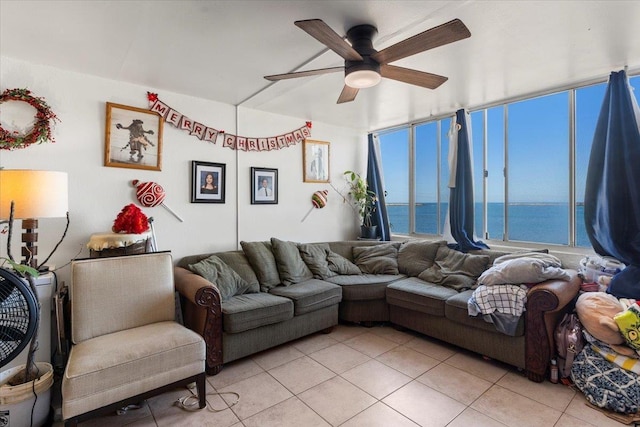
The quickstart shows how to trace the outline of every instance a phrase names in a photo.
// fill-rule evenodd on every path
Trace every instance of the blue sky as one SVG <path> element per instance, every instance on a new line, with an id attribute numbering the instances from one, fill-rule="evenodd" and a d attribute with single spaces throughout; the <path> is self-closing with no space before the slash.
<path id="1" fill-rule="evenodd" d="M 567 202 L 569 194 L 568 158 L 569 116 L 569 96 L 567 91 L 551 95 L 510 104 L 508 108 L 509 136 L 509 202 Z M 606 82 L 598 85 L 578 89 L 576 93 L 576 182 L 577 200 L 582 201 L 584 197 L 584 187 L 592 138 L 606 88 Z M 389 203 L 408 203 L 408 128 L 382 135 L 382 153 L 386 186 Z M 416 197 L 417 202 L 436 202 L 437 151 L 435 142 L 437 131 L 435 122 L 417 126 L 416 167 L 417 184 Z M 488 111 L 488 130 L 489 146 L 488 161 L 489 181 L 488 202 L 503 202 L 504 182 L 502 177 L 504 136 L 503 117 L 503 107 L 496 107 Z M 472 134 L 474 142 L 474 162 L 476 186 L 476 201 L 481 201 L 481 186 L 479 180 L 481 176 L 482 156 L 480 151 L 482 138 L 482 112 L 474 112 L 472 116 Z M 448 141 L 446 137 L 450 120 L 444 119 L 441 128 L 443 147 L 440 158 L 443 180 L 449 179 L 446 164 Z M 444 181 L 441 187 L 441 198 L 448 201 L 448 192 Z M 632 86 L 640 87 L 640 75 L 631 79 Z"/>

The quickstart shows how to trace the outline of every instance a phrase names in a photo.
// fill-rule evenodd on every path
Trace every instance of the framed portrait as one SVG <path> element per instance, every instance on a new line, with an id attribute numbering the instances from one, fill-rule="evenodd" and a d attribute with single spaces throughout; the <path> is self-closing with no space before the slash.
<path id="1" fill-rule="evenodd" d="M 329 153 L 330 146 L 329 142 L 305 139 L 303 142 L 303 182 L 327 183 L 330 182 L 329 176 L 330 170 L 330 151 Z"/>
<path id="2" fill-rule="evenodd" d="M 191 198 L 191 203 L 225 203 L 226 171 L 226 164 L 195 161 L 192 161 Z"/>
<path id="3" fill-rule="evenodd" d="M 278 204 L 278 169 L 251 167 L 251 204 Z"/>
<path id="4" fill-rule="evenodd" d="M 163 118 L 157 113 L 144 109 L 106 102 L 105 166 L 112 167 L 130 168 L 160 171 L 162 158 L 162 142 Z"/>

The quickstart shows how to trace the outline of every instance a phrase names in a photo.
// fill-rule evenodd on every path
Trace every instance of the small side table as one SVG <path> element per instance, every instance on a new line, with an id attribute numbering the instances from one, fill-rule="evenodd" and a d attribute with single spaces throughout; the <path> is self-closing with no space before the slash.
<path id="1" fill-rule="evenodd" d="M 140 254 L 149 252 L 151 248 L 151 232 L 144 232 L 146 233 L 134 234 L 110 233 L 100 233 L 92 235 L 87 246 L 90 250 L 90 257 L 94 258 L 109 257 L 134 254 Z"/>

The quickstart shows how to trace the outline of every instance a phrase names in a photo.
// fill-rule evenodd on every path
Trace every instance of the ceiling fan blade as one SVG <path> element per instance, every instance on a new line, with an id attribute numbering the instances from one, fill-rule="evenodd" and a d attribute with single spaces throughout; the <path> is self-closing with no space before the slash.
<path id="1" fill-rule="evenodd" d="M 358 61 L 363 60 L 362 56 L 354 49 L 339 35 L 323 21 L 319 19 L 307 20 L 295 21 L 294 24 L 325 45 L 346 60 Z"/>
<path id="2" fill-rule="evenodd" d="M 449 79 L 443 76 L 411 69 L 389 65 L 381 65 L 380 69 L 380 73 L 382 77 L 388 78 L 406 83 L 423 87 L 430 89 L 435 89 Z"/>
<path id="3" fill-rule="evenodd" d="M 375 53 L 372 58 L 381 64 L 386 64 L 418 53 L 441 46 L 466 38 L 470 37 L 471 33 L 461 20 L 455 19 L 451 21 L 423 32 Z"/>
<path id="4" fill-rule="evenodd" d="M 344 71 L 344 66 L 336 67 L 296 72 L 266 76 L 264 78 L 271 81 L 276 81 L 280 80 L 287 79 L 317 75 L 332 73 L 333 72 Z"/>
<path id="5" fill-rule="evenodd" d="M 359 91 L 359 89 L 350 87 L 346 85 L 345 85 L 338 99 L 337 104 L 345 103 L 346 102 L 350 102 L 354 100 Z"/>

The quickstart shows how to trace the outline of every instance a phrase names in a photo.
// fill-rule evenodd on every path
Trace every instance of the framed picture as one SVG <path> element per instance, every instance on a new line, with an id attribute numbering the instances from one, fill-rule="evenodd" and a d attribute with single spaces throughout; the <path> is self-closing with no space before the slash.
<path id="1" fill-rule="evenodd" d="M 163 118 L 156 113 L 145 109 L 106 102 L 105 166 L 151 170 L 160 171 L 162 156 L 162 140 Z"/>
<path id="2" fill-rule="evenodd" d="M 191 198 L 191 203 L 225 203 L 226 171 L 226 164 L 195 161 L 192 161 Z"/>
<path id="3" fill-rule="evenodd" d="M 329 152 L 330 144 L 329 142 L 305 139 L 303 142 L 303 182 L 327 183 L 330 182 L 329 176 L 330 170 L 329 166 L 330 158 Z"/>
<path id="4" fill-rule="evenodd" d="M 278 204 L 278 169 L 265 168 L 251 167 L 251 204 Z"/>

